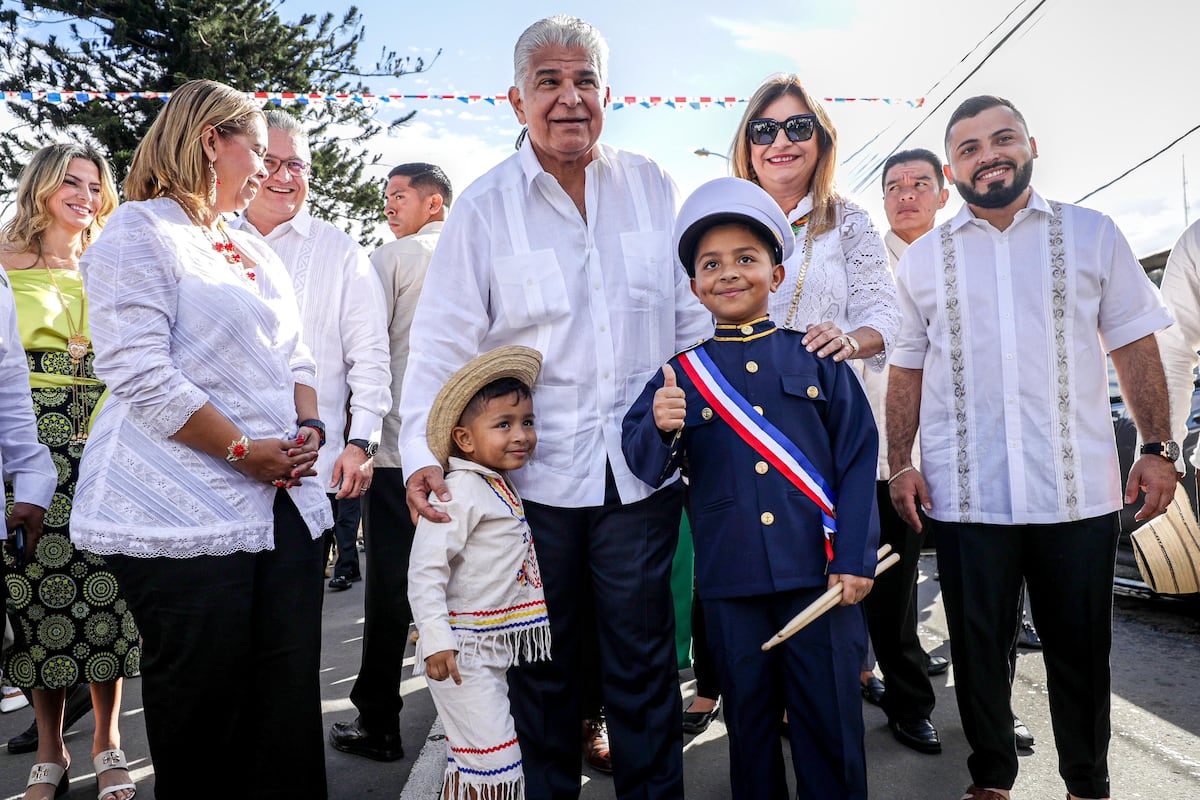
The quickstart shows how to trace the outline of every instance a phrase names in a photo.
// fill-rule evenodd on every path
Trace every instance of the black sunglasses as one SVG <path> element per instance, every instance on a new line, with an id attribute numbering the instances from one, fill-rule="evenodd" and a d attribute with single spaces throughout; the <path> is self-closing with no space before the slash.
<path id="1" fill-rule="evenodd" d="M 792 142 L 801 142 L 810 140 L 816 128 L 816 114 L 809 113 L 792 116 L 781 122 L 770 118 L 751 119 L 747 124 L 747 135 L 750 142 L 757 145 L 771 145 L 775 140 L 779 130 L 783 129 L 788 139 Z"/>

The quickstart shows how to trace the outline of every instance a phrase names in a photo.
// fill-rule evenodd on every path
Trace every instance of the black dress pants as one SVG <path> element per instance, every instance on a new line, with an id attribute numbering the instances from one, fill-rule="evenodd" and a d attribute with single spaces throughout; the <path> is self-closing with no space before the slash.
<path id="1" fill-rule="evenodd" d="M 1013 729 L 1009 654 L 1021 619 L 1018 603 L 1022 576 L 1027 586 L 1033 619 L 1042 640 L 1052 723 L 1059 759 L 1059 770 L 1069 792 L 1080 797 L 1106 797 L 1110 794 L 1107 755 L 1110 732 L 1110 655 L 1112 636 L 1112 586 L 1119 521 L 1115 513 L 1079 521 L 1047 525 L 994 525 L 935 522 L 940 576 L 955 666 L 956 691 L 964 732 L 972 751 L 967 764 L 975 786 L 1011 789 L 1018 771 Z"/>
<path id="2" fill-rule="evenodd" d="M 671 564 L 677 544 L 683 492 L 677 482 L 636 503 L 621 506 L 620 501 L 589 508 L 558 508 L 525 501 L 526 514 L 533 533 L 542 574 L 552 633 L 552 660 L 515 667 L 509 671 L 509 694 L 524 762 L 527 797 L 531 800 L 560 800 L 579 797 L 582 752 L 580 736 L 582 701 L 583 614 L 593 613 L 599 643 L 601 686 L 610 737 L 616 798 L 683 798 L 681 708 L 674 638 L 674 615 L 670 584 Z"/>
<path id="3" fill-rule="evenodd" d="M 362 726 L 375 735 L 399 734 L 399 714 L 403 705 L 400 688 L 403 659 L 412 617 L 407 594 L 407 572 L 415 529 L 406 502 L 402 469 L 376 467 L 371 487 L 365 496 L 363 507 L 363 525 L 366 560 L 365 585 L 365 618 L 360 671 L 349 697 L 358 710 Z"/>
<path id="4" fill-rule="evenodd" d="M 286 490 L 277 491 L 274 506 L 274 550 L 186 558 L 105 556 L 123 588 L 143 638 L 142 691 L 148 740 L 155 772 L 155 796 L 161 800 L 208 800 L 218 786 L 238 787 L 236 793 L 244 797 L 319 800 L 327 797 L 319 679 L 321 632 L 321 540 L 313 539 Z"/>
<path id="5" fill-rule="evenodd" d="M 919 564 L 921 538 L 897 514 L 892 504 L 886 482 L 879 481 L 876 486 L 880 521 L 880 545 L 889 544 L 901 558 L 896 566 L 877 577 L 864 603 L 871 641 L 887 687 L 882 707 L 891 722 L 904 723 L 930 718 L 935 704 L 935 695 L 927 673 L 927 657 L 921 645 L 917 631 L 917 615 L 915 591 Z"/>

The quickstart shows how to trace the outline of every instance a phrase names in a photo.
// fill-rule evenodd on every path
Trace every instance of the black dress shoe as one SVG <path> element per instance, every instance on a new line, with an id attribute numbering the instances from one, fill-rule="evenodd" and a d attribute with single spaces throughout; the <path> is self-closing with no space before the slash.
<path id="1" fill-rule="evenodd" d="M 330 742 L 336 750 L 380 761 L 392 761 L 400 759 L 404 755 L 399 734 L 378 735 L 369 733 L 361 726 L 361 718 L 357 718 L 352 722 L 336 722 L 330 728 Z"/>
<path id="2" fill-rule="evenodd" d="M 949 668 L 949 660 L 941 656 L 929 655 L 927 661 L 926 671 L 928 676 L 936 676 L 945 673 Z"/>
<path id="3" fill-rule="evenodd" d="M 1035 743 L 1034 737 L 1023 722 L 1018 718 L 1014 716 L 1014 738 L 1017 749 L 1031 749 Z"/>
<path id="4" fill-rule="evenodd" d="M 881 705 L 886 692 L 885 684 L 879 678 L 872 676 L 866 682 L 862 684 L 861 689 L 863 699 L 872 704 L 877 706 Z"/>
<path id="5" fill-rule="evenodd" d="M 351 576 L 334 576 L 328 583 L 329 588 L 336 591 L 344 591 L 350 589 L 352 585 L 352 581 Z"/>
<path id="6" fill-rule="evenodd" d="M 900 723 L 889 721 L 889 727 L 897 741 L 906 746 L 919 752 L 930 754 L 941 754 L 942 748 L 938 732 L 929 719 L 919 719 L 910 722 Z"/>
<path id="7" fill-rule="evenodd" d="M 717 718 L 719 711 L 719 704 L 714 706 L 710 711 L 702 712 L 684 711 L 682 715 L 682 729 L 684 733 L 694 735 L 702 733 L 708 728 L 711 722 Z"/>

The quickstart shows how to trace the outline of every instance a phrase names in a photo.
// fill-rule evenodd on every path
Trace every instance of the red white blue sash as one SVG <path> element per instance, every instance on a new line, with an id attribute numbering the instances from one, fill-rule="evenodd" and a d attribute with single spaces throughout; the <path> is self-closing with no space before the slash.
<path id="1" fill-rule="evenodd" d="M 837 533 L 834 491 L 802 452 L 796 444 L 752 406 L 728 381 L 702 346 L 680 354 L 679 363 L 699 392 L 715 411 L 737 434 L 741 439 L 779 471 L 821 510 L 825 542 L 825 556 L 830 562 L 833 558 L 833 538 Z"/>

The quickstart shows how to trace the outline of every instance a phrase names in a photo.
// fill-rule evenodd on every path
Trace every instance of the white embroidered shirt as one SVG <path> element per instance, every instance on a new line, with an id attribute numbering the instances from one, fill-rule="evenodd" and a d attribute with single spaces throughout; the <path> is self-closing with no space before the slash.
<path id="1" fill-rule="evenodd" d="M 181 557 L 273 549 L 275 486 L 246 477 L 219 456 L 209 455 L 170 438 L 208 401 L 251 439 L 292 437 L 297 430 L 294 384 L 314 385 L 315 365 L 300 339 L 300 320 L 291 283 L 279 259 L 257 239 L 232 230 L 231 237 L 256 262 L 253 286 L 243 277 L 241 266 L 228 264 L 173 200 L 161 199 L 121 204 L 79 265 L 87 292 L 96 374 L 112 392 L 98 415 L 82 458 L 71 520 L 72 539 L 80 547 L 100 554 Z M 314 538 L 333 524 L 328 500 L 314 478 L 288 491 Z"/>
<path id="2" fill-rule="evenodd" d="M 890 364 L 923 371 L 920 419 L 921 458 L 933 505 L 930 516 L 938 520 L 996 524 L 1040 524 L 1095 517 L 1121 508 L 1122 494 L 1109 403 L 1105 351 L 1117 349 L 1170 324 L 1171 319 L 1122 234 L 1107 216 L 1078 206 L 1047 201 L 1035 192 L 1005 232 L 974 216 L 965 205 L 954 218 L 912 243 L 901 260 L 896 275 L 904 321 Z"/>

